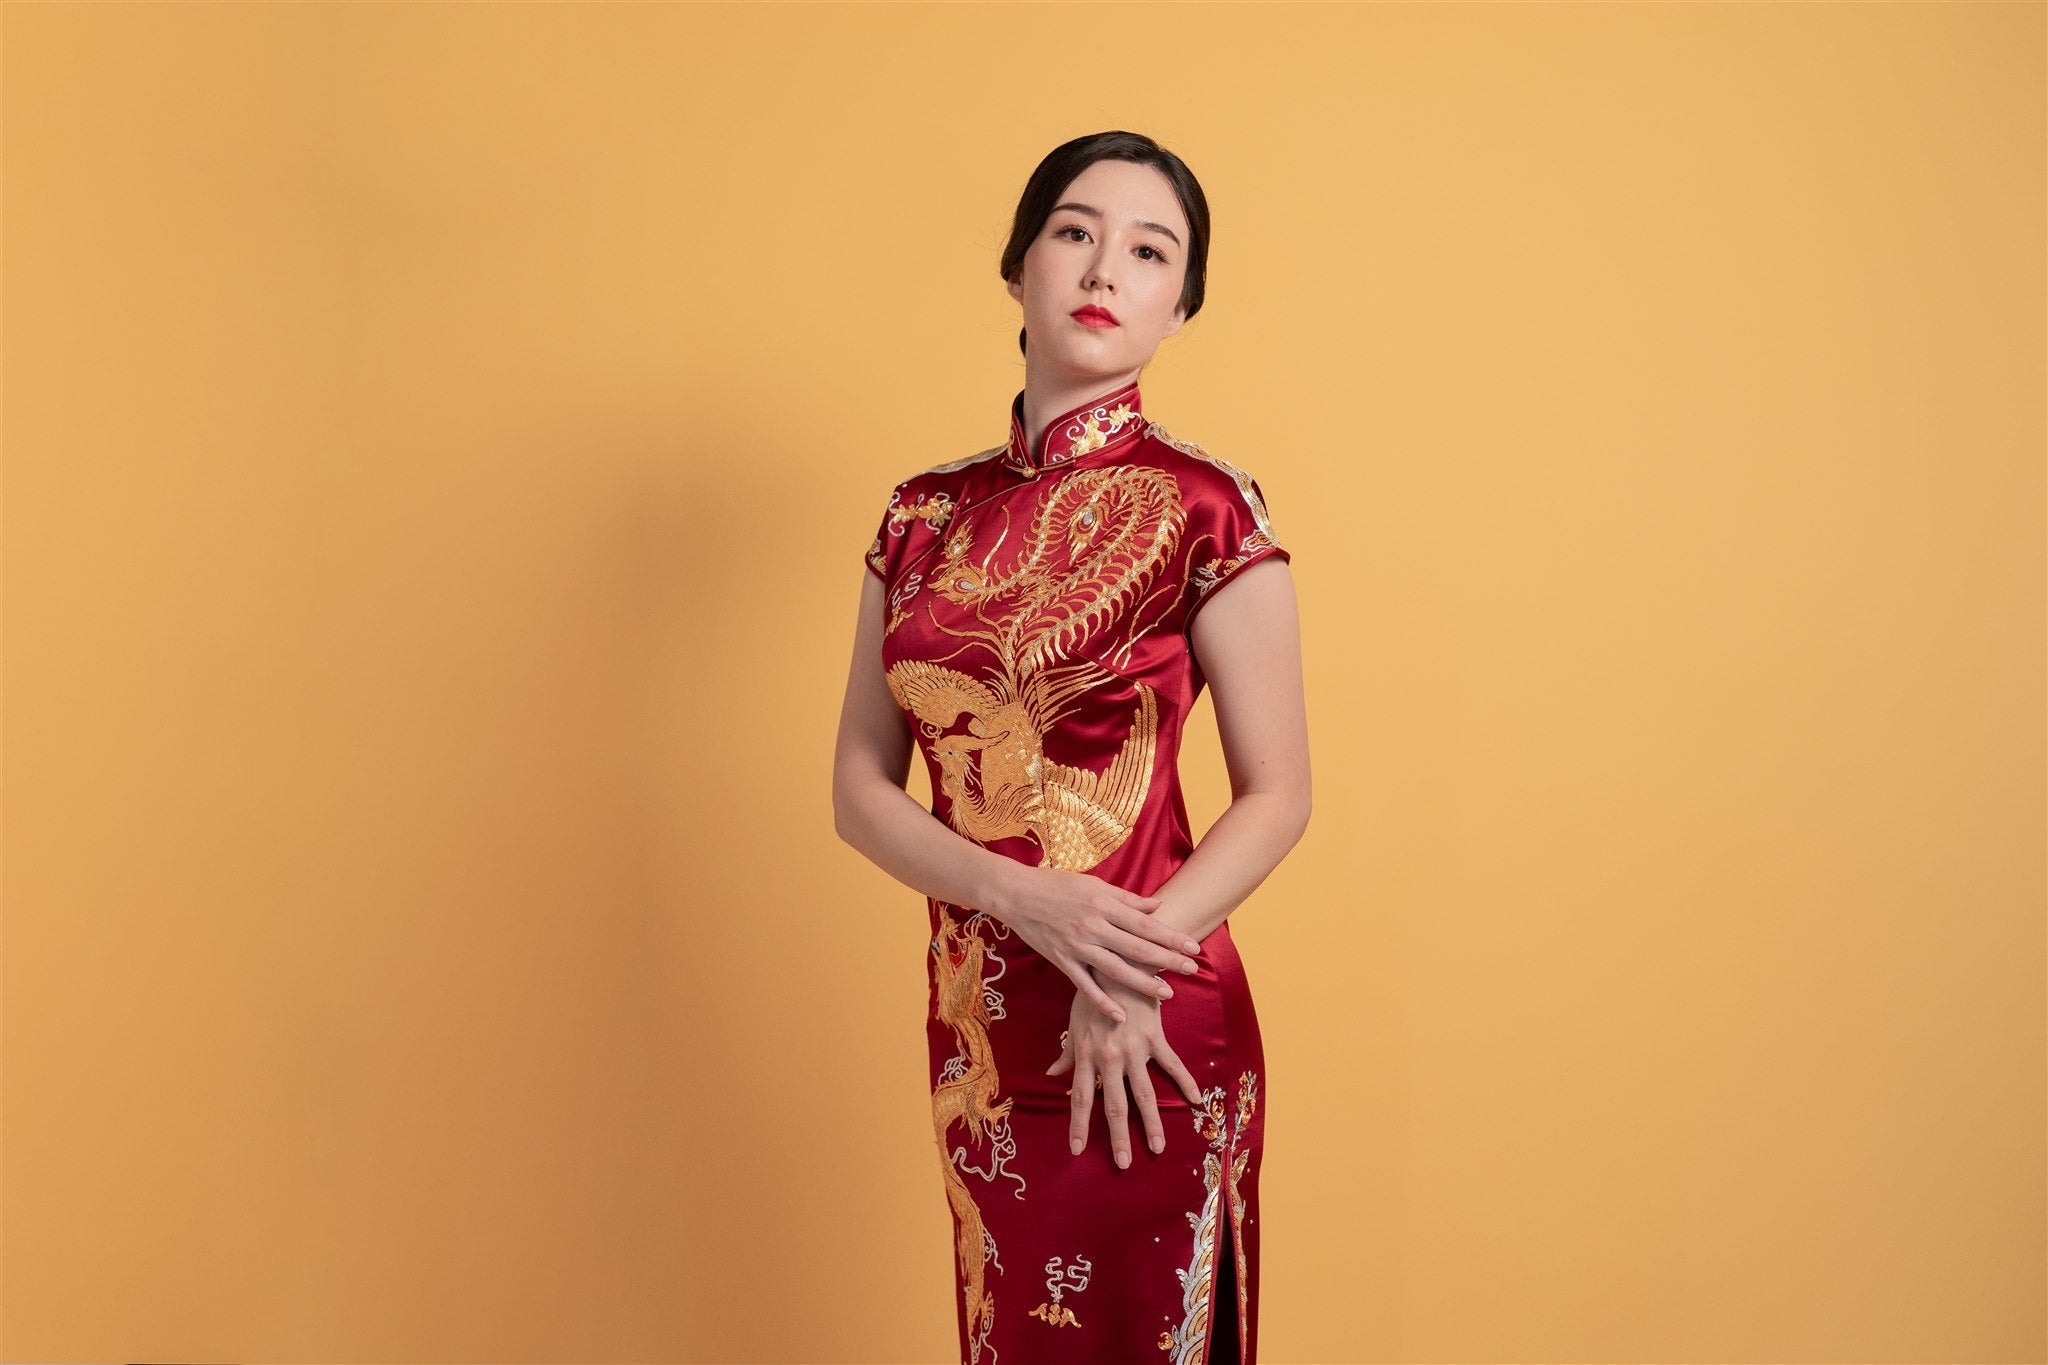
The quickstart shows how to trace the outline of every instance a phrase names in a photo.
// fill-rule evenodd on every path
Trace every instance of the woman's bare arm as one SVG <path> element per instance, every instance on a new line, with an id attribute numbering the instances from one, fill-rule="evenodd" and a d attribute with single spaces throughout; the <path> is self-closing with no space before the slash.
<path id="1" fill-rule="evenodd" d="M 1291 574 L 1277 555 L 1243 569 L 1238 579 L 1196 612 L 1190 642 L 1211 688 L 1234 798 L 1191 855 L 1158 891 L 1162 903 L 1153 917 L 1205 939 L 1255 889 L 1299 840 L 1310 816 L 1310 780 L 1297 613 Z M 1154 1151 L 1163 1150 L 1164 1139 L 1148 1069 L 1155 1064 L 1186 1091 L 1193 1089 L 1186 1065 L 1165 1039 L 1158 1002 L 1130 997 L 1135 1021 L 1109 1028 L 1075 1008 L 1061 1058 L 1046 1074 L 1072 1070 L 1069 1146 L 1077 1153 L 1085 1143 L 1098 1080 L 1111 1144 L 1121 1166 L 1130 1162 L 1123 1093 L 1128 1083 Z"/>
<path id="2" fill-rule="evenodd" d="M 1212 697 L 1234 799 L 1185 862 L 1156 892 L 1163 903 L 1153 916 L 1203 940 L 1256 889 L 1302 837 L 1311 813 L 1311 780 L 1297 602 L 1288 563 L 1275 555 L 1249 567 L 1196 614 L 1190 639 Z"/>
<path id="3" fill-rule="evenodd" d="M 962 837 L 935 818 L 904 787 L 915 751 L 908 720 L 887 686 L 881 664 L 881 644 L 887 604 L 883 583 L 864 570 L 858 621 L 836 745 L 833 779 L 834 824 L 838 835 L 901 883 L 949 904 L 985 909 L 1001 902 L 1004 879 L 1021 865 Z"/>
<path id="4" fill-rule="evenodd" d="M 1149 993 L 1171 994 L 1154 976 L 1163 969 L 1196 974 L 1198 944 L 1156 917 L 1157 898 L 1134 894 L 1090 874 L 1024 864 L 983 847 L 933 817 L 904 787 L 915 745 L 906 717 L 888 687 L 880 662 L 887 601 L 881 580 L 866 571 L 835 754 L 833 792 L 835 827 L 840 837 L 902 883 L 943 902 L 985 911 L 1014 929 L 1075 982 L 1105 1014 L 1122 1019 L 1123 1011 L 1098 983 L 1114 980 Z"/>

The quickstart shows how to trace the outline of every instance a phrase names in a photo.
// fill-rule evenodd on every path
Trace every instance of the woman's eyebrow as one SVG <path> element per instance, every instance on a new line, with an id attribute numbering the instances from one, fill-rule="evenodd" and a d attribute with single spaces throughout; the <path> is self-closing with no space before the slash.
<path id="1" fill-rule="evenodd" d="M 1092 206 L 1076 202 L 1067 202 L 1055 206 L 1051 212 L 1070 210 L 1084 214 L 1099 220 L 1103 217 L 1101 211 Z M 1178 248 L 1180 244 L 1178 237 L 1170 228 L 1158 223 L 1140 220 L 1134 224 L 1139 228 L 1158 232 L 1168 237 Z"/>

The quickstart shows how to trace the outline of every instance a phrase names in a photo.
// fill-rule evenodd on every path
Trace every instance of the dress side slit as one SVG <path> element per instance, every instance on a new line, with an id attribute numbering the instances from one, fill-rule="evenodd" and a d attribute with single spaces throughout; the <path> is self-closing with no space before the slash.
<path id="1" fill-rule="evenodd" d="M 1219 1231 L 1216 1254 L 1217 1260 L 1214 1301 L 1211 1306 L 1211 1347 L 1206 1365 L 1241 1365 L 1235 1246 L 1233 1240 L 1229 1207 L 1226 1199 L 1219 1211 Z"/>

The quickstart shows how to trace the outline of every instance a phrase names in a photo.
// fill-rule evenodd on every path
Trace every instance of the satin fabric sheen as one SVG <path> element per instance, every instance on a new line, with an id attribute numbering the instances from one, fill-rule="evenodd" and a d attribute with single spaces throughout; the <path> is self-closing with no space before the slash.
<path id="1" fill-rule="evenodd" d="M 907 717 L 932 779 L 934 818 L 1006 858 L 1088 874 L 1140 894 L 1154 894 L 1194 850 L 1176 768 L 1184 721 L 1206 684 L 1188 638 L 1194 615 L 1249 564 L 1290 554 L 1276 542 L 1261 490 L 1248 473 L 1144 418 L 1137 383 L 1107 391 L 1054 419 L 1034 448 L 1023 435 L 1020 392 L 1011 404 L 1009 442 L 917 473 L 893 488 L 866 562 L 888 590 L 888 618 L 879 665 Z M 1263 1052 L 1253 995 L 1226 921 L 1201 942 L 1199 975 L 1164 974 L 1176 994 L 1160 1006 L 1165 1036 L 1205 1091 L 1197 1107 L 1157 1065 L 1147 1068 L 1167 1138 L 1163 1153 L 1151 1153 L 1135 1102 L 1128 1111 L 1132 1166 L 1116 1167 L 1098 1094 L 1085 1151 L 1069 1153 L 1070 1073 L 1044 1074 L 1061 1053 L 1076 991 L 1071 981 L 990 914 L 930 898 L 927 1019 L 934 1131 L 954 1237 L 954 1300 L 962 1365 L 1256 1362 L 1259 1289 L 1259 1179 L 1266 1107 Z"/>

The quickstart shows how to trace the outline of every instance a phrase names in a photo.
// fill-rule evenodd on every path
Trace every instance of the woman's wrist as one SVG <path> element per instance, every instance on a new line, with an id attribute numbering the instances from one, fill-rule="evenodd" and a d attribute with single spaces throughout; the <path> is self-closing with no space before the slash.
<path id="1" fill-rule="evenodd" d="M 1026 874 L 1033 870 L 1030 866 L 989 851 L 983 866 L 983 881 L 975 907 L 986 912 L 1002 923 L 1008 924 L 1013 914 L 1018 887 Z"/>

